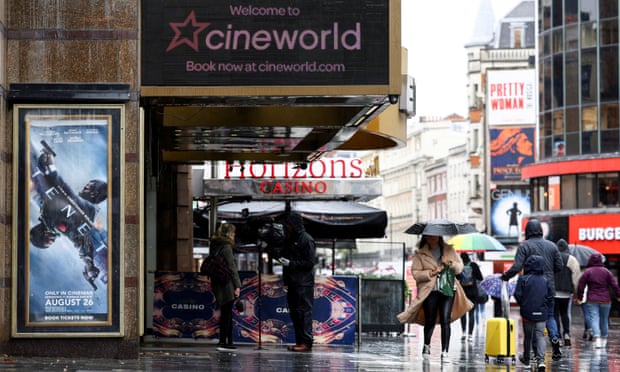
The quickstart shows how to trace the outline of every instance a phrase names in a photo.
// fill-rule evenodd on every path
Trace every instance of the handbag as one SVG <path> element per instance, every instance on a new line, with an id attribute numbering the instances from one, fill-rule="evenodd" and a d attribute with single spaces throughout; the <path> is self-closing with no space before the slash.
<path id="1" fill-rule="evenodd" d="M 208 276 L 213 284 L 224 284 L 232 279 L 232 271 L 229 267 L 227 262 L 224 256 L 220 255 L 220 253 L 223 248 L 222 246 L 218 251 L 208 255 L 203 261 L 200 268 L 201 274 Z"/>
<path id="2" fill-rule="evenodd" d="M 481 304 L 485 304 L 489 299 L 489 297 L 487 293 L 483 290 L 479 284 L 479 283 L 476 284 L 477 288 L 476 303 Z"/>
<path id="3" fill-rule="evenodd" d="M 438 282 L 438 287 L 440 292 L 445 295 L 451 297 L 454 295 L 455 277 L 455 273 L 452 268 L 446 267 L 440 273 L 437 280 Z"/>

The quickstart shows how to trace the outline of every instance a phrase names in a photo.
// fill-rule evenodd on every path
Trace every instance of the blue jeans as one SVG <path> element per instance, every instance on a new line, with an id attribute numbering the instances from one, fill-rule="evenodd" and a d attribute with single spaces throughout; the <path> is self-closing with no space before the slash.
<path id="1" fill-rule="evenodd" d="M 549 339 L 553 342 L 558 341 L 560 337 L 556 321 L 554 316 L 554 312 L 555 304 L 554 299 L 551 299 L 550 303 L 548 307 L 548 319 L 546 323 L 546 327 L 549 335 Z"/>
<path id="2" fill-rule="evenodd" d="M 591 325 L 594 338 L 595 337 L 608 337 L 609 316 L 611 308 L 611 304 L 591 302 L 587 302 L 582 304 L 589 320 L 589 324 Z"/>

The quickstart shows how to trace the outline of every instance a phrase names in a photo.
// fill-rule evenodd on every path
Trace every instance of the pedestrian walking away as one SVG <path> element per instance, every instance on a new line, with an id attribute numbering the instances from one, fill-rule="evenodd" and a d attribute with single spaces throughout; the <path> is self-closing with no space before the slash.
<path id="1" fill-rule="evenodd" d="M 452 246 L 444 242 L 443 236 L 431 235 L 423 235 L 416 250 L 413 254 L 411 272 L 417 284 L 418 292 L 417 296 L 405 311 L 396 316 L 401 323 L 415 323 L 424 325 L 423 356 L 427 358 L 430 354 L 431 337 L 438 321 L 441 328 L 441 359 L 447 358 L 450 344 L 451 331 L 450 326 L 451 322 L 459 319 L 473 308 L 473 304 L 466 296 L 460 283 L 455 279 L 452 285 L 453 292 L 450 296 L 441 292 L 438 279 L 442 272 L 451 270 L 457 275 L 463 271 L 463 262 Z"/>
<path id="2" fill-rule="evenodd" d="M 287 290 L 287 297 L 289 310 L 295 334 L 295 344 L 288 347 L 288 351 L 303 352 L 311 351 L 313 346 L 312 312 L 314 297 L 314 267 L 317 262 L 315 244 L 314 240 L 305 230 L 302 216 L 295 212 L 289 212 L 285 219 L 286 236 L 283 249 L 278 260 L 283 266 L 283 280 Z"/>
<path id="3" fill-rule="evenodd" d="M 478 302 L 478 282 L 482 280 L 483 276 L 477 263 L 471 261 L 468 253 L 464 252 L 460 254 L 460 256 L 463 263 L 463 270 L 457 277 L 467 297 L 474 305 Z M 461 317 L 462 340 L 468 339 L 469 343 L 473 341 L 473 334 L 475 323 L 475 306 L 470 311 Z"/>
<path id="4" fill-rule="evenodd" d="M 550 283 L 555 298 L 555 291 L 554 274 L 561 271 L 563 266 L 561 255 L 555 243 L 543 238 L 543 232 L 541 222 L 536 219 L 529 219 L 525 228 L 525 240 L 518 246 L 515 256 L 513 264 L 507 271 L 502 274 L 502 280 L 507 281 L 521 271 L 525 262 L 529 256 L 536 255 L 543 257 L 544 263 L 544 275 Z M 552 299 L 549 304 L 548 318 L 546 325 L 552 347 L 552 359 L 557 360 L 561 359 L 562 355 L 560 348 L 560 337 L 554 315 L 554 300 Z"/>
<path id="5" fill-rule="evenodd" d="M 530 255 L 525 262 L 523 275 L 519 277 L 515 291 L 514 296 L 520 307 L 520 314 L 522 319 L 523 337 L 523 354 L 519 356 L 520 362 L 526 366 L 530 365 L 530 359 L 533 337 L 535 337 L 535 345 L 534 352 L 536 359 L 534 362 L 534 368 L 541 372 L 546 370 L 546 366 L 544 360 L 546 345 L 544 332 L 548 315 L 550 309 L 549 304 L 553 299 L 553 290 L 550 283 L 544 275 L 544 260 L 541 256 L 535 255 Z"/>
<path id="6" fill-rule="evenodd" d="M 587 286 L 587 291 L 586 302 L 581 305 L 584 306 L 585 316 L 589 318 L 589 323 L 592 328 L 594 347 L 598 349 L 603 349 L 607 346 L 609 326 L 609 316 L 611 308 L 611 296 L 610 291 L 613 293 L 616 299 L 620 300 L 620 288 L 614 275 L 608 269 L 604 267 L 601 254 L 593 254 L 590 258 L 587 267 L 582 274 L 578 284 L 577 298 L 581 299 L 583 295 L 585 287 Z"/>
<path id="7" fill-rule="evenodd" d="M 555 287 L 556 291 L 555 298 L 554 316 L 558 327 L 558 331 L 562 336 L 563 346 L 570 347 L 572 343 L 570 334 L 573 297 L 577 287 L 579 279 L 581 275 L 581 271 L 578 260 L 574 256 L 569 253 L 569 248 L 567 242 L 563 239 L 558 239 L 557 246 L 562 258 L 563 266 L 562 270 L 554 275 Z"/>

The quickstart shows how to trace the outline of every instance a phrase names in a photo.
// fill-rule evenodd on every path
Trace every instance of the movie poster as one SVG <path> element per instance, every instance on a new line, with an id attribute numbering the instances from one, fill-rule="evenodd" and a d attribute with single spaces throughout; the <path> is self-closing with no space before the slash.
<path id="1" fill-rule="evenodd" d="M 19 199 L 24 205 L 19 243 L 18 267 L 24 271 L 19 272 L 19 319 L 25 329 L 48 332 L 74 330 L 73 326 L 83 327 L 89 331 L 106 331 L 119 320 L 114 308 L 118 306 L 118 279 L 114 264 L 118 259 L 118 247 L 114 244 L 113 233 L 117 239 L 118 228 L 112 228 L 113 220 L 112 207 L 118 208 L 118 188 L 113 176 L 113 167 L 118 165 L 118 155 L 112 155 L 113 151 L 115 116 L 106 111 L 81 110 L 35 110 L 22 116 L 20 142 L 23 146 L 18 189 L 24 194 Z"/>
<path id="2" fill-rule="evenodd" d="M 497 127 L 495 128 L 490 128 L 490 140 L 489 145 L 491 176 L 491 181 L 521 181 L 521 170 L 523 166 L 534 162 L 534 127 Z"/>
<path id="3" fill-rule="evenodd" d="M 490 194 L 491 198 L 491 234 L 495 236 L 505 236 L 520 237 L 521 229 L 521 222 L 523 217 L 531 213 L 530 202 L 530 192 L 528 186 L 522 186 L 512 185 L 510 186 L 499 186 L 492 190 Z"/>

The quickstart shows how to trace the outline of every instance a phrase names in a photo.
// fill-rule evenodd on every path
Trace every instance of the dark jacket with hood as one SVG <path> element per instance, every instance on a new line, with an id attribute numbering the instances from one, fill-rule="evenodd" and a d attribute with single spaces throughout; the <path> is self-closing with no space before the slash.
<path id="1" fill-rule="evenodd" d="M 210 245 L 210 252 L 221 255 L 224 257 L 233 275 L 231 280 L 225 283 L 217 283 L 219 284 L 212 283 L 212 289 L 217 302 L 220 306 L 234 300 L 235 298 L 234 292 L 236 288 L 240 288 L 241 286 L 240 278 L 234 261 L 233 248 L 234 243 L 228 239 L 217 235 L 212 237 Z"/>
<path id="2" fill-rule="evenodd" d="M 602 256 L 599 254 L 594 254 L 590 256 L 587 267 L 580 277 L 578 287 L 577 298 L 582 298 L 586 285 L 587 287 L 587 302 L 604 303 L 611 303 L 611 297 L 609 289 L 611 288 L 615 294 L 616 298 L 620 298 L 620 288 L 616 279 L 612 273 L 608 269 L 604 267 Z"/>
<path id="3" fill-rule="evenodd" d="M 544 258 L 538 255 L 532 255 L 527 258 L 524 268 L 524 274 L 519 277 L 515 291 L 514 296 L 520 306 L 520 313 L 522 317 L 528 320 L 537 322 L 548 320 L 548 314 L 549 302 L 553 297 L 551 285 L 544 274 Z"/>
<path id="4" fill-rule="evenodd" d="M 285 285 L 290 286 L 314 286 L 314 267 L 316 263 L 316 251 L 314 239 L 305 231 L 302 216 L 295 212 L 288 214 L 285 224 L 288 227 L 287 232 L 287 236 L 281 256 L 290 260 L 289 265 L 283 268 L 283 280 Z"/>
<path id="5" fill-rule="evenodd" d="M 543 233 L 542 226 L 539 220 L 531 219 L 526 225 L 525 232 L 526 240 L 521 243 L 517 250 L 512 267 L 502 274 L 502 279 L 507 280 L 511 278 L 521 271 L 527 258 L 533 255 L 537 255 L 542 257 L 544 261 L 544 274 L 549 281 L 553 290 L 553 297 L 555 294 L 554 273 L 562 271 L 563 266 L 563 262 L 559 251 L 556 245 L 552 242 L 543 238 Z"/>

